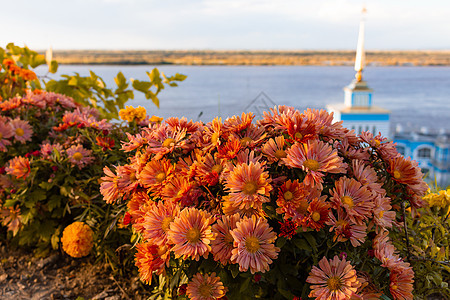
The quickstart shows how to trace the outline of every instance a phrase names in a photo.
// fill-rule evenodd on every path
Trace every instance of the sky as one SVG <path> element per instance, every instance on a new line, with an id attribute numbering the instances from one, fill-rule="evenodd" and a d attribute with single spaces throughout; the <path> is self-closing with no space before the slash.
<path id="1" fill-rule="evenodd" d="M 362 7 L 367 7 L 365 45 L 367 50 L 450 50 L 450 1 L 446 0 L 224 0 L 39 0 L 1 0 L 0 35 L 0 47 L 5 47 L 10 41 L 20 46 L 26 45 L 34 50 L 43 50 L 51 47 L 55 50 L 83 49 L 138 50 L 155 50 L 159 49 L 178 50 L 355 50 Z"/>

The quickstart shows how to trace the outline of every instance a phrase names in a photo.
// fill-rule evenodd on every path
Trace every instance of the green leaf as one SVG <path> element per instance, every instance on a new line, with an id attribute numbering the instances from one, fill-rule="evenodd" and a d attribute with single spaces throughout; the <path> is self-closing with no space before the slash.
<path id="1" fill-rule="evenodd" d="M 58 195 L 52 195 L 47 203 L 48 208 L 50 212 L 53 211 L 54 208 L 60 207 L 62 198 Z"/>
<path id="2" fill-rule="evenodd" d="M 127 87 L 126 80 L 126 79 L 122 72 L 119 72 L 115 78 L 114 77 L 115 82 L 119 89 L 125 89 Z"/>
<path id="3" fill-rule="evenodd" d="M 150 82 L 144 81 L 134 80 L 132 84 L 133 88 L 137 90 L 145 93 L 151 88 L 152 84 Z"/>
<path id="4" fill-rule="evenodd" d="M 77 86 L 78 82 L 77 78 L 73 76 L 73 77 L 70 78 L 68 82 L 68 85 L 71 86 Z"/>
<path id="5" fill-rule="evenodd" d="M 292 240 L 296 247 L 303 250 L 310 251 L 312 250 L 310 246 L 307 242 L 306 240 L 302 239 L 294 239 Z"/>
<path id="6" fill-rule="evenodd" d="M 248 288 L 252 278 L 250 277 L 248 277 L 248 278 L 244 280 L 244 281 L 241 285 L 239 290 L 240 292 L 241 293 L 245 292 Z"/>
<path id="7" fill-rule="evenodd" d="M 53 74 L 57 72 L 58 68 L 58 64 L 57 61 L 53 60 L 52 60 L 49 67 L 49 72 Z"/>
<path id="8" fill-rule="evenodd" d="M 281 248 L 285 245 L 287 240 L 285 239 L 287 238 L 282 237 L 278 237 L 276 242 L 276 246 L 280 248 Z"/>
<path id="9" fill-rule="evenodd" d="M 30 64 L 32 68 L 36 68 L 38 66 L 46 63 L 44 55 L 33 55 Z"/>

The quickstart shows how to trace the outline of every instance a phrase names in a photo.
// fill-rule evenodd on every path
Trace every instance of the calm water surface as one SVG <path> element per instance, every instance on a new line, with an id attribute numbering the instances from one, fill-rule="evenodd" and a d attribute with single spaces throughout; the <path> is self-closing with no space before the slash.
<path id="1" fill-rule="evenodd" d="M 154 114 L 165 118 L 185 116 L 190 119 L 207 122 L 218 116 L 224 118 L 237 114 L 241 114 L 244 110 L 257 112 L 264 110 L 266 106 L 260 101 L 248 107 L 250 103 L 263 91 L 278 105 L 289 105 L 301 110 L 308 108 L 325 108 L 326 104 L 344 102 L 343 87 L 349 84 L 354 76 L 353 67 L 300 66 L 158 66 L 159 70 L 169 76 L 178 73 L 188 75 L 187 79 L 174 88 L 168 87 L 160 93 L 160 109 L 158 109 L 140 93 L 136 92 L 134 100 L 130 101 L 129 105 L 145 107 L 150 115 Z M 427 127 L 433 129 L 445 128 L 450 132 L 450 67 L 368 67 L 362 75 L 374 92 L 374 104 L 392 110 L 391 120 L 393 124 L 399 123 L 405 126 L 414 128 Z M 121 70 L 126 77 L 143 80 L 148 79 L 145 71 L 150 71 L 154 66 L 108 66 L 86 65 L 61 65 L 57 74 L 72 74 L 76 71 L 82 75 L 88 75 L 90 69 L 103 78 L 109 87 L 116 87 L 113 78 Z M 266 101 L 269 108 L 273 105 Z"/>

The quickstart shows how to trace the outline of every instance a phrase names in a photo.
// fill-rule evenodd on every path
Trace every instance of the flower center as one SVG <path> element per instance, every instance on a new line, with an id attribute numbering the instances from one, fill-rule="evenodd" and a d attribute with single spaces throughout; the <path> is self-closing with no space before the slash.
<path id="1" fill-rule="evenodd" d="M 217 164 L 212 167 L 212 171 L 218 174 L 222 172 L 223 168 L 222 166 L 223 165 Z"/>
<path id="2" fill-rule="evenodd" d="M 245 146 L 253 140 L 249 137 L 245 137 L 241 139 L 240 142 L 242 146 Z"/>
<path id="3" fill-rule="evenodd" d="M 167 140 L 166 138 L 162 144 L 162 146 L 167 147 L 167 148 L 172 146 L 173 143 L 174 145 L 175 140 L 172 138 L 167 138 Z"/>
<path id="4" fill-rule="evenodd" d="M 220 133 L 214 132 L 211 137 L 211 141 L 213 145 L 214 143 L 214 145 L 217 144 L 218 140 L 219 142 L 219 134 Z"/>
<path id="5" fill-rule="evenodd" d="M 75 152 L 72 157 L 73 159 L 77 161 L 81 161 L 83 157 L 83 155 L 79 152 Z"/>
<path id="6" fill-rule="evenodd" d="M 400 172 L 396 170 L 395 169 L 393 176 L 394 174 L 394 178 L 396 179 L 400 179 L 402 176 L 401 172 Z"/>
<path id="7" fill-rule="evenodd" d="M 381 142 L 378 140 L 374 140 L 375 146 L 378 147 L 380 146 Z"/>
<path id="8" fill-rule="evenodd" d="M 248 252 L 253 253 L 257 252 L 260 248 L 260 244 L 258 238 L 254 237 L 255 236 L 251 236 L 247 238 L 245 242 L 245 246 Z"/>
<path id="9" fill-rule="evenodd" d="M 338 227 L 342 226 L 340 227 L 346 227 L 348 223 L 347 221 L 340 219 L 342 220 L 338 220 L 336 223 L 336 226 Z"/>
<path id="10" fill-rule="evenodd" d="M 292 192 L 288 191 L 286 191 L 283 196 L 284 196 L 284 199 L 288 201 L 293 199 L 293 195 Z"/>
<path id="11" fill-rule="evenodd" d="M 198 290 L 200 295 L 205 299 L 210 299 L 211 297 L 211 289 L 210 285 L 206 284 L 201 284 Z"/>
<path id="12" fill-rule="evenodd" d="M 278 159 L 287 157 L 287 155 L 285 151 L 281 149 L 280 149 L 276 151 L 274 155 L 277 159 L 278 157 Z"/>
<path id="13" fill-rule="evenodd" d="M 169 230 L 170 224 L 173 220 L 173 217 L 167 216 L 169 217 L 164 218 L 162 222 L 161 223 L 161 227 L 164 232 L 167 232 Z"/>
<path id="14" fill-rule="evenodd" d="M 159 183 L 160 183 L 165 180 L 166 176 L 167 175 L 163 172 L 159 172 L 155 177 L 156 181 Z"/>
<path id="15" fill-rule="evenodd" d="M 21 128 L 17 128 L 15 131 L 16 135 L 19 136 L 23 136 L 24 134 L 24 130 Z"/>
<path id="16" fill-rule="evenodd" d="M 379 214 L 379 218 L 383 218 L 384 214 L 384 211 L 380 211 Z"/>
<path id="17" fill-rule="evenodd" d="M 302 139 L 303 137 L 303 136 L 300 132 L 296 132 L 294 136 L 296 139 Z"/>
<path id="18" fill-rule="evenodd" d="M 255 194 L 257 190 L 257 186 L 254 182 L 250 181 L 251 182 L 246 182 L 243 188 L 243 192 L 248 195 L 250 195 Z"/>
<path id="19" fill-rule="evenodd" d="M 398 286 L 394 284 L 390 286 L 390 287 L 391 290 L 395 290 L 399 287 Z"/>
<path id="20" fill-rule="evenodd" d="M 339 290 L 342 284 L 340 278 L 336 276 L 332 276 L 334 277 L 330 277 L 327 281 L 328 288 L 332 291 L 334 291 Z"/>
<path id="21" fill-rule="evenodd" d="M 200 237 L 200 230 L 196 228 L 193 228 L 189 229 L 186 235 L 186 239 L 191 243 L 197 243 L 199 241 Z"/>
<path id="22" fill-rule="evenodd" d="M 346 204 L 350 207 L 348 208 L 353 208 L 354 204 L 353 199 L 349 196 L 343 196 L 341 199 L 342 203 Z"/>
<path id="23" fill-rule="evenodd" d="M 227 245 L 232 246 L 234 241 L 233 237 L 232 236 L 229 232 L 227 232 L 224 237 L 224 241 Z"/>
<path id="24" fill-rule="evenodd" d="M 319 212 L 315 211 L 314 213 L 313 211 L 312 218 L 314 222 L 318 222 L 321 218 L 321 216 Z"/>
<path id="25" fill-rule="evenodd" d="M 2 133 L 1 132 L 0 135 L 0 141 L 3 137 Z"/>
<path id="26" fill-rule="evenodd" d="M 136 177 L 136 172 L 134 171 L 135 172 L 131 172 L 129 177 L 131 182 L 135 182 L 137 178 Z"/>
<path id="27" fill-rule="evenodd" d="M 317 171 L 319 168 L 319 162 L 313 159 L 306 159 L 303 163 L 303 165 L 307 168 L 312 171 Z"/>

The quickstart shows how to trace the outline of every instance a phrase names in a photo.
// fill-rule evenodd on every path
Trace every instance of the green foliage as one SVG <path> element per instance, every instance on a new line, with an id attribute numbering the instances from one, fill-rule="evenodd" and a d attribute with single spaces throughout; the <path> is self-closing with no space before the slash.
<path id="1" fill-rule="evenodd" d="M 414 292 L 418 299 L 425 299 L 431 295 L 449 298 L 450 294 L 449 281 L 450 283 L 450 258 L 449 254 L 450 250 L 450 189 L 444 190 L 438 190 L 437 187 L 434 193 L 431 192 L 423 198 L 428 202 L 429 206 L 419 209 L 415 217 L 408 216 L 406 219 L 406 231 L 398 231 L 398 241 L 396 245 L 401 253 L 408 258 L 415 272 Z M 410 245 L 404 242 L 407 238 Z"/>
<path id="2" fill-rule="evenodd" d="M 4 61 L 4 59 L 10 59 L 18 66 L 20 70 L 27 70 L 13 74 L 10 73 L 3 63 L 2 68 L 5 72 L 0 73 L 0 82 L 4 83 L 6 79 L 10 83 L 1 85 L 0 95 L 3 99 L 7 99 L 24 94 L 26 89 L 41 89 L 43 85 L 46 91 L 62 94 L 73 98 L 76 102 L 86 106 L 91 106 L 99 110 L 101 117 L 109 120 L 114 119 L 118 119 L 118 112 L 125 107 L 125 103 L 135 97 L 134 90 L 143 93 L 147 99 L 150 99 L 159 108 L 159 101 L 158 94 L 164 89 L 166 85 L 173 87 L 177 86 L 179 82 L 185 80 L 186 76 L 178 73 L 172 76 L 167 76 L 156 68 L 147 74 L 150 80 L 146 81 L 132 80 L 131 88 L 129 83 L 121 71 L 115 78 L 116 88 L 107 87 L 103 79 L 90 70 L 89 76 L 82 76 L 76 72 L 72 75 L 61 75 L 61 79 L 49 79 L 48 75 L 42 78 L 42 82 L 37 78 L 34 72 L 30 70 L 47 63 L 49 67 L 48 69 L 50 73 L 56 73 L 59 64 L 54 60 L 50 62 L 46 62 L 45 56 L 33 51 L 26 47 L 19 47 L 11 43 L 7 45 L 6 49 L 0 48 L 0 61 Z M 28 71 L 32 72 L 33 76 L 28 79 L 23 73 Z"/>

